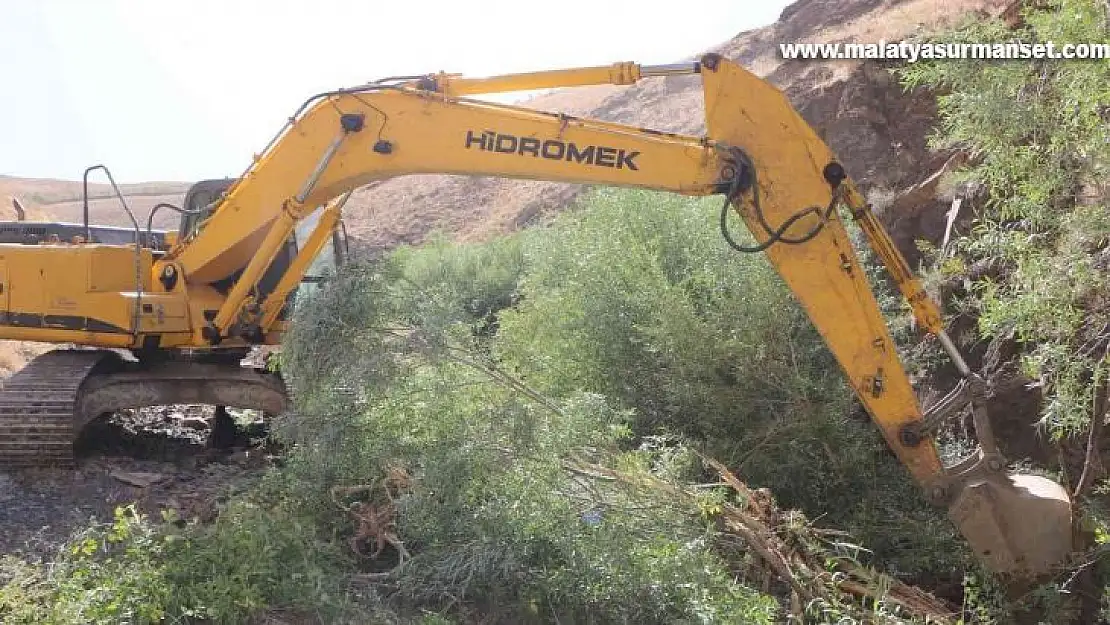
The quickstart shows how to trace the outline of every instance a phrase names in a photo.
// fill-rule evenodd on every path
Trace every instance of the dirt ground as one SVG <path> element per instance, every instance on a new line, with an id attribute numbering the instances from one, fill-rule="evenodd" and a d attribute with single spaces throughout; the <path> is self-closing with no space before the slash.
<path id="1" fill-rule="evenodd" d="M 273 460 L 266 450 L 264 426 L 248 414 L 234 415 L 241 428 L 235 447 L 217 452 L 206 445 L 213 408 L 204 406 L 167 406 L 118 413 L 88 426 L 76 445 L 78 461 L 75 469 L 29 469 L 0 472 L 0 553 L 33 558 L 49 558 L 75 530 L 87 524 L 90 519 L 110 520 L 115 506 L 135 503 L 143 512 L 157 516 L 164 509 L 176 509 L 180 518 L 212 520 L 231 492 L 248 487 Z"/>

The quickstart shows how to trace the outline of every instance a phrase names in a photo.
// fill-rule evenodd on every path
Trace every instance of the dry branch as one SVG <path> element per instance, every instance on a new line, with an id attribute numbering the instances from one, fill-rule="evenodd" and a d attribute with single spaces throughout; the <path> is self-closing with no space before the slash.
<path id="1" fill-rule="evenodd" d="M 727 503 L 721 505 L 717 518 L 718 527 L 725 533 L 741 540 L 760 560 L 762 565 L 790 587 L 792 612 L 798 613 L 798 605 L 809 605 L 816 599 L 831 605 L 845 605 L 846 594 L 856 598 L 896 605 L 909 614 L 930 623 L 953 623 L 954 611 L 941 600 L 917 588 L 871 571 L 849 560 L 838 558 L 834 570 L 827 570 L 825 565 L 828 554 L 816 546 L 822 539 L 820 531 L 806 527 L 789 527 L 781 520 L 787 518 L 766 495 L 749 487 L 717 460 L 701 456 L 703 462 L 717 472 L 725 484 L 742 497 L 743 506 Z M 686 486 L 678 486 L 650 475 L 625 473 L 578 459 L 564 461 L 564 468 L 573 473 L 665 494 L 668 498 L 694 508 L 697 502 L 697 492 Z M 854 609 L 868 622 L 881 622 L 881 616 L 866 613 L 865 609 L 857 605 Z"/>
<path id="2" fill-rule="evenodd" d="M 1104 425 L 1108 415 L 1107 404 L 1107 399 L 1110 394 L 1110 379 L 1105 383 L 1101 384 L 1095 389 L 1091 423 L 1089 431 L 1084 463 L 1081 475 L 1073 492 L 1073 499 L 1078 499 L 1103 470 L 1098 451 Z M 1108 344 L 1100 366 L 1104 363 L 1110 362 L 1110 344 Z M 1099 375 L 1095 375 L 1096 381 Z"/>
<path id="3" fill-rule="evenodd" d="M 348 541 L 352 550 L 361 557 L 377 558 L 387 544 L 393 547 L 398 555 L 398 567 L 404 564 L 410 556 L 396 531 L 396 515 L 395 496 L 411 486 L 411 478 L 403 469 L 392 467 L 386 471 L 386 476 L 367 485 L 345 486 L 336 486 L 330 489 L 331 498 L 334 504 L 350 516 L 357 526 L 355 535 Z M 375 546 L 369 554 L 363 552 L 361 546 L 364 541 Z M 361 499 L 347 505 L 341 500 L 357 496 Z M 382 497 L 374 497 L 380 492 Z"/>

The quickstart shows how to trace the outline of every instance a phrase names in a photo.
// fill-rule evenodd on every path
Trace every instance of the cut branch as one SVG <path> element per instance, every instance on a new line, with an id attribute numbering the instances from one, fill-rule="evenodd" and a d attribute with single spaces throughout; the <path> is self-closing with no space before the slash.
<path id="1" fill-rule="evenodd" d="M 825 567 L 829 554 L 813 546 L 822 541 L 822 532 L 805 527 L 791 527 L 777 521 L 785 517 L 767 496 L 749 487 L 717 460 L 699 454 L 705 464 L 717 472 L 723 481 L 744 500 L 744 506 L 722 503 L 717 518 L 718 527 L 727 535 L 737 538 L 758 557 L 764 567 L 789 586 L 794 607 L 811 605 L 817 600 L 841 607 L 845 602 L 845 595 L 895 605 L 916 617 L 940 624 L 953 622 L 954 611 L 944 602 L 921 590 L 869 570 L 845 558 L 834 558 L 836 569 L 829 572 Z M 575 458 L 563 462 L 564 468 L 574 474 L 664 494 L 668 499 L 695 509 L 698 499 L 697 488 L 678 486 L 650 475 L 625 473 Z M 876 614 L 865 614 L 865 608 L 855 607 L 866 622 L 875 622 Z M 801 540 L 796 539 L 798 533 L 805 533 Z"/>

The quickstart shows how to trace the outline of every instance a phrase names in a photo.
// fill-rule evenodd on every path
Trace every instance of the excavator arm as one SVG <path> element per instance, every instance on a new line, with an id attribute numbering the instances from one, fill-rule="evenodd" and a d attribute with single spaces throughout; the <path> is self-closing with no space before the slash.
<path id="1" fill-rule="evenodd" d="M 230 346 L 276 342 L 280 337 L 280 316 L 297 281 L 334 230 L 346 195 L 367 183 L 409 174 L 432 173 L 495 176 L 654 189 L 691 196 L 722 195 L 721 229 L 729 244 L 743 252 L 765 252 L 841 365 L 848 382 L 894 452 L 933 502 L 944 507 L 980 557 L 996 571 L 1039 574 L 1064 559 L 1071 547 L 1070 501 L 1060 486 L 1044 478 L 1006 475 L 981 405 L 989 389 L 970 370 L 945 332 L 939 308 L 926 294 L 834 154 L 777 88 L 719 55 L 708 54 L 694 62 L 662 66 L 616 65 L 474 79 L 444 74 L 386 80 L 310 98 L 194 230 L 182 231 L 171 249 L 148 263 L 149 300 L 187 310 L 184 324 L 158 334 L 163 348 L 221 349 Z M 596 84 L 631 84 L 644 78 L 682 74 L 699 75 L 703 87 L 706 135 L 683 135 L 469 99 L 476 94 Z M 914 311 L 920 326 L 936 336 L 967 380 L 935 409 L 923 414 L 840 214 L 841 209 L 854 219 Z M 951 468 L 942 463 L 932 436 L 944 418 L 972 403 L 983 448 Z M 323 205 L 313 233 L 291 261 L 275 265 L 298 223 Z M 744 221 L 756 244 L 745 247 L 730 235 L 729 217 Z M 275 287 L 260 287 L 276 266 L 282 272 Z M 145 345 L 140 318 L 131 342 Z"/>
<path id="2" fill-rule="evenodd" d="M 1000 571 L 1044 571 L 1070 550 L 1070 504 L 1065 490 L 1043 478 L 1006 475 L 982 406 L 988 391 L 984 381 L 973 375 L 945 329 L 938 305 L 931 300 L 834 154 L 775 87 L 719 55 L 705 55 L 696 62 L 663 66 L 618 65 L 473 79 L 441 74 L 325 94 L 309 102 L 234 187 L 196 238 L 182 241 L 166 260 L 189 281 L 212 281 L 242 267 L 242 274 L 200 337 L 217 344 L 233 327 L 254 327 L 256 335 L 268 332 L 287 293 L 280 289 L 259 303 L 249 295 L 298 220 L 318 205 L 375 180 L 416 173 L 487 175 L 657 189 L 687 195 L 723 194 L 722 234 L 739 251 L 766 253 L 836 357 L 853 389 L 892 449 L 934 503 L 948 507 L 950 515 L 985 563 Z M 703 85 L 707 133 L 704 137 L 687 136 L 467 99 L 472 94 L 595 84 L 631 84 L 647 76 L 699 74 Z M 923 414 L 838 210 L 841 206 L 852 217 L 910 305 L 920 326 L 937 337 L 966 381 L 934 411 Z M 971 403 L 982 447 L 953 467 L 943 466 L 932 437 L 941 420 Z M 729 233 L 729 208 L 740 215 L 757 242 L 753 247 L 737 243 Z M 318 228 L 334 228 L 336 210 L 329 206 Z M 311 244 L 302 254 L 316 254 Z"/>

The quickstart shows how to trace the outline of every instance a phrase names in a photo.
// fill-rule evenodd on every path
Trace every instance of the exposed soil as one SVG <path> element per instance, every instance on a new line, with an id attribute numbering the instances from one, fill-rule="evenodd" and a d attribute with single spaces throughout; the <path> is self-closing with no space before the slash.
<path id="1" fill-rule="evenodd" d="M 24 469 L 0 474 L 0 554 L 16 554 L 26 557 L 50 557 L 75 529 L 87 524 L 90 519 L 110 520 L 116 506 L 134 503 L 146 514 L 157 516 L 165 509 L 175 509 L 180 518 L 212 521 L 231 492 L 248 488 L 273 461 L 262 422 L 251 421 L 249 414 L 234 415 L 240 426 L 233 448 L 218 450 L 207 446 L 214 409 L 207 406 L 167 406 L 117 413 L 89 425 L 76 445 L 78 460 L 76 469 Z"/>

